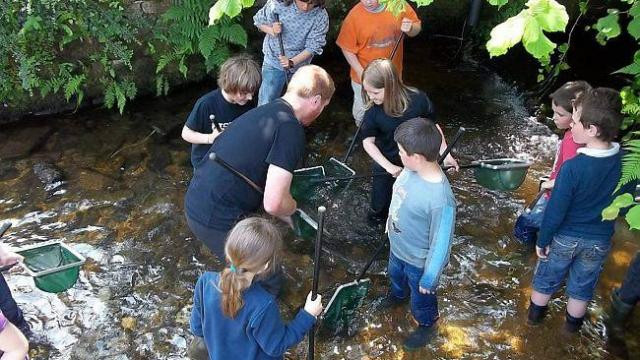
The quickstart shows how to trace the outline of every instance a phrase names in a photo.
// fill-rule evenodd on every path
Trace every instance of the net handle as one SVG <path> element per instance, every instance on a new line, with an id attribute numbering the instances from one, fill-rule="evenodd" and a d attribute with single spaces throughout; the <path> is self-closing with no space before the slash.
<path id="1" fill-rule="evenodd" d="M 279 42 L 280 55 L 282 56 L 286 56 L 282 37 L 282 32 L 281 32 L 277 34 L 278 44 Z M 288 72 L 292 69 L 286 70 L 288 69 L 284 69 L 285 75 L 285 91 L 288 86 L 289 81 L 288 76 Z M 276 22 L 280 23 L 279 15 L 278 13 L 274 13 L 274 15 Z M 281 31 L 282 29 L 282 23 L 281 26 Z"/>
<path id="2" fill-rule="evenodd" d="M 319 276 L 320 262 L 320 257 L 322 245 L 322 239 L 324 224 L 324 214 L 327 209 L 323 206 L 318 206 L 318 228 L 315 246 L 314 261 L 314 267 L 311 297 L 312 300 L 316 300 L 317 296 Z M 315 346 L 314 342 L 315 336 L 315 325 L 313 325 L 308 334 L 309 335 L 308 348 L 308 360 L 313 360 L 314 358 Z"/>
<path id="3" fill-rule="evenodd" d="M 230 172 L 234 175 L 245 181 L 246 183 L 259 193 L 264 195 L 264 190 L 258 185 L 250 179 L 221 158 L 214 152 L 209 153 L 209 159 L 217 163 Z"/>
<path id="4" fill-rule="evenodd" d="M 12 223 L 10 222 L 6 222 L 0 226 L 0 238 L 4 235 L 7 230 L 12 226 Z"/>
<path id="5" fill-rule="evenodd" d="M 384 233 L 381 237 L 381 243 L 376 250 L 373 255 L 367 263 L 357 278 L 355 282 L 357 283 L 361 281 L 372 264 L 378 256 L 387 243 L 387 235 L 388 234 Z"/>
<path id="6" fill-rule="evenodd" d="M 459 128 L 452 141 L 448 145 L 443 152 L 438 160 L 438 164 L 442 164 L 444 160 L 449 154 L 453 148 L 457 143 L 460 139 L 466 130 L 464 127 L 459 127 Z"/>

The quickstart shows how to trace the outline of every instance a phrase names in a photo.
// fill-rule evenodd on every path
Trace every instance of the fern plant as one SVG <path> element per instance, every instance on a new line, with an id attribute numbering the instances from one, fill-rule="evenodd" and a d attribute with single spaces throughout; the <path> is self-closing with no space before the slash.
<path id="1" fill-rule="evenodd" d="M 209 18 L 208 14 L 211 2 L 207 0 L 176 0 L 166 13 L 161 18 L 155 30 L 155 42 L 150 45 L 149 49 L 157 58 L 156 75 L 156 86 L 158 94 L 166 94 L 169 88 L 167 78 L 167 72 L 173 67 L 186 78 L 189 70 L 187 65 L 192 57 L 201 57 L 208 72 L 221 65 L 231 55 L 231 45 L 246 47 L 248 39 L 246 32 L 238 22 L 237 18 L 233 19 L 225 17 L 209 27 Z"/>

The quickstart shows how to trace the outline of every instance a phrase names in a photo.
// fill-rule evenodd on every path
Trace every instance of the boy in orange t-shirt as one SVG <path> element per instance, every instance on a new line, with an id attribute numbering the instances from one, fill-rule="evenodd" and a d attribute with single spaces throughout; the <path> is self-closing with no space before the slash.
<path id="1" fill-rule="evenodd" d="M 362 100 L 362 94 L 361 77 L 363 69 L 373 60 L 380 58 L 389 58 L 396 42 L 403 32 L 408 36 L 415 37 L 421 30 L 421 23 L 412 7 L 406 3 L 403 12 L 396 17 L 390 12 L 377 0 L 360 0 L 350 11 L 343 22 L 336 43 L 342 50 L 345 57 L 351 68 L 350 73 L 352 86 L 354 93 L 353 116 L 359 126 L 364 113 L 364 106 Z M 403 46 L 401 41 L 396 54 L 392 60 L 398 72 L 402 74 Z"/>

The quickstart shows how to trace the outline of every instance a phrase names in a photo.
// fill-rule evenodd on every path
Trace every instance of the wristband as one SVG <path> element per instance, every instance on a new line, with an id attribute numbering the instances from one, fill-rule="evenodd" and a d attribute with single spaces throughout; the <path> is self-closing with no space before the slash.
<path id="1" fill-rule="evenodd" d="M 295 66 L 293 61 L 294 60 L 290 59 L 288 61 L 289 68 L 293 68 Z"/>

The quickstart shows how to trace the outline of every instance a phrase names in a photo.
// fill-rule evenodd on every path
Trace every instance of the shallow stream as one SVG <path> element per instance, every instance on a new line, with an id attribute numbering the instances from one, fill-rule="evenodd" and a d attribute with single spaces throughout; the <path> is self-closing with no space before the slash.
<path id="1" fill-rule="evenodd" d="M 31 279 L 18 271 L 5 275 L 35 334 L 32 356 L 37 359 L 183 359 L 190 336 L 188 325 L 193 288 L 198 275 L 206 269 L 219 269 L 221 265 L 192 236 L 183 218 L 183 198 L 191 173 L 188 145 L 179 138 L 180 129 L 194 101 L 208 89 L 199 87 L 160 99 L 144 100 L 133 105 L 123 117 L 101 109 L 0 127 L 0 219 L 14 223 L 3 240 L 14 247 L 59 238 L 88 258 L 75 288 L 56 296 L 36 290 Z M 469 169 L 449 176 L 458 202 L 458 218 L 451 260 L 438 291 L 441 316 L 438 336 L 425 350 L 407 355 L 401 347 L 402 340 L 414 325 L 406 307 L 382 313 L 375 311 L 377 300 L 384 295 L 389 283 L 380 273 L 384 271 L 384 261 L 375 262 L 370 275 L 374 285 L 349 334 L 321 337 L 316 343 L 316 359 L 458 359 L 576 359 L 611 358 L 621 349 L 608 347 L 603 319 L 610 289 L 620 283 L 629 260 L 640 247 L 621 222 L 611 254 L 590 308 L 590 319 L 578 336 L 565 336 L 560 331 L 564 317 L 565 297 L 553 299 L 549 318 L 537 329 L 524 325 L 535 258 L 533 250 L 522 246 L 510 235 L 516 216 L 537 193 L 538 177 L 549 173 L 558 137 L 524 108 L 524 98 L 514 86 L 472 60 L 453 64 L 449 57 L 456 47 L 444 43 L 427 51 L 408 50 L 405 80 L 427 92 L 437 107 L 437 118 L 449 139 L 461 125 L 468 129 L 455 153 L 460 162 L 483 158 L 524 157 L 535 162 L 521 188 L 513 192 L 494 192 L 478 186 Z M 365 223 L 370 185 L 361 179 L 352 183 L 347 193 L 329 200 L 326 225 L 329 232 L 320 283 L 327 301 L 336 284 L 350 282 L 377 245 L 377 232 Z M 350 113 L 351 96 L 345 64 L 336 60 L 327 67 L 337 80 L 339 94 L 307 134 L 309 147 L 305 166 L 320 164 L 331 156 L 342 157 L 355 130 Z M 288 286 L 281 300 L 284 315 L 290 317 L 301 304 L 312 283 L 312 245 L 290 237 L 284 259 Z M 360 173 L 369 170 L 369 160 L 359 148 L 349 164 Z M 640 358 L 639 332 L 628 335 L 628 358 Z M 306 357 L 306 341 L 290 351 L 288 358 L 299 359 Z M 36 174 L 33 167 L 63 174 L 60 179 Z M 628 329 L 638 328 L 640 317 L 636 314 Z"/>

